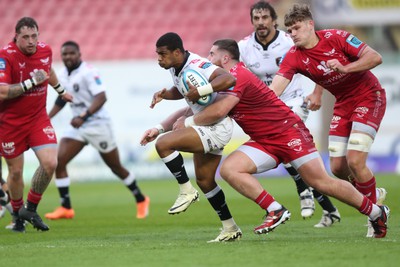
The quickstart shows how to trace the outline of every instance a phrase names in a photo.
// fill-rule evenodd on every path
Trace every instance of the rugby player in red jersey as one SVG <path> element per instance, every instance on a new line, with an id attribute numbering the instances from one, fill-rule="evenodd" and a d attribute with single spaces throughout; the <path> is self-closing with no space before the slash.
<path id="1" fill-rule="evenodd" d="M 286 55 L 270 87 L 280 96 L 294 75 L 300 73 L 306 76 L 327 90 L 335 96 L 336 101 L 330 126 L 329 140 L 330 165 L 333 174 L 342 179 L 351 181 L 357 189 L 374 203 L 382 204 L 386 196 L 386 190 L 382 188 L 376 189 L 376 183 L 374 175 L 367 165 L 368 154 L 384 115 L 386 107 L 386 95 L 377 78 L 372 74 L 371 69 L 382 63 L 382 58 L 377 52 L 352 34 L 343 30 L 335 29 L 315 31 L 313 17 L 307 5 L 295 5 L 284 18 L 285 25 L 295 44 Z M 319 86 L 307 99 L 312 102 L 316 99 L 320 99 L 323 91 Z M 369 225 L 367 237 L 374 237 L 373 227 Z"/>
<path id="2" fill-rule="evenodd" d="M 50 182 L 57 164 L 57 139 L 46 110 L 47 87 L 49 82 L 66 101 L 72 101 L 71 96 L 60 86 L 52 68 L 52 49 L 46 44 L 38 41 L 38 26 L 35 20 L 29 17 L 23 17 L 16 23 L 14 39 L 0 51 L 0 123 L 1 127 L 0 136 L 0 153 L 5 159 L 8 169 L 8 183 L 14 220 L 13 232 L 25 232 L 24 220 L 28 221 L 39 230 L 46 231 L 50 229 L 42 220 L 36 210 L 44 192 Z M 30 190 L 27 197 L 27 201 L 24 206 L 23 191 L 24 186 L 23 179 L 24 152 L 30 148 L 33 150 L 40 164 L 33 176 Z"/>
<path id="3" fill-rule="evenodd" d="M 236 85 L 229 90 L 221 91 L 219 99 L 191 118 L 186 119 L 194 125 L 206 125 L 214 122 L 227 114 L 232 117 L 251 139 L 228 156 L 222 164 L 220 172 L 222 177 L 241 194 L 256 202 L 259 206 L 267 211 L 266 220 L 253 230 L 257 233 L 268 233 L 288 218 L 288 212 L 283 206 L 271 208 L 272 205 L 276 205 L 273 197 L 263 189 L 261 185 L 253 174 L 263 172 L 276 167 L 282 162 L 291 164 L 299 173 L 306 183 L 322 193 L 333 197 L 359 210 L 360 213 L 367 215 L 374 229 L 374 237 L 379 238 L 385 237 L 387 229 L 388 207 L 378 205 L 355 189 L 349 182 L 331 177 L 327 174 L 322 160 L 315 146 L 312 136 L 299 117 L 294 114 L 276 95 L 272 90 L 247 69 L 243 63 L 239 62 L 239 50 L 236 41 L 229 39 L 215 41 L 210 51 L 209 58 L 211 62 L 228 70 L 236 79 Z M 199 91 L 193 85 L 190 89 L 192 96 L 199 95 Z M 190 101 L 196 101 L 192 97 Z"/>

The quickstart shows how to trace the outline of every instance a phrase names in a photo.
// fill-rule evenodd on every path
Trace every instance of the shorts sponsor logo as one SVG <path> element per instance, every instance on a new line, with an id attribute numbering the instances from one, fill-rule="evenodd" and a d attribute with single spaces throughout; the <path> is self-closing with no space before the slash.
<path id="1" fill-rule="evenodd" d="M 303 150 L 302 145 L 302 143 L 300 139 L 293 139 L 287 144 L 289 148 L 297 152 L 301 152 Z"/>
<path id="2" fill-rule="evenodd" d="M 54 140 L 55 138 L 55 131 L 52 127 L 48 126 L 45 128 L 43 128 L 43 132 L 46 134 L 49 139 L 50 140 Z"/>
<path id="3" fill-rule="evenodd" d="M 10 155 L 14 154 L 15 150 L 15 143 L 13 142 L 2 142 L 2 149 L 4 153 L 5 154 Z"/>
<path id="4" fill-rule="evenodd" d="M 366 107 L 357 107 L 355 110 L 356 114 L 357 112 L 357 117 L 361 118 L 365 117 L 363 116 L 368 113 L 369 109 Z"/>

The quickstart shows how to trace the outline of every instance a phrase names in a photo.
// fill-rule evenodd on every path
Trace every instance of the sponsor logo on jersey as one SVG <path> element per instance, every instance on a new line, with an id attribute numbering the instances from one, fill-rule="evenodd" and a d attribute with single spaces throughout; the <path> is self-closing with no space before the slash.
<path id="1" fill-rule="evenodd" d="M 18 63 L 21 70 L 22 69 L 26 67 L 26 62 L 22 62 L 24 63 Z"/>
<path id="2" fill-rule="evenodd" d="M 206 69 L 212 65 L 212 63 L 210 62 L 204 62 L 200 63 L 199 67 L 203 69 Z"/>
<path id="3" fill-rule="evenodd" d="M 48 65 L 49 63 L 50 58 L 48 57 L 44 59 L 40 59 L 40 60 L 43 64 L 44 65 Z"/>
<path id="4" fill-rule="evenodd" d="M 302 143 L 300 139 L 293 139 L 287 144 L 289 148 L 297 152 L 301 152 L 303 150 L 302 145 Z"/>
<path id="5" fill-rule="evenodd" d="M 50 140 L 54 140 L 55 138 L 55 131 L 52 127 L 48 126 L 44 128 L 43 129 L 44 134 L 48 135 L 47 136 Z"/>
<path id="6" fill-rule="evenodd" d="M 347 37 L 346 42 L 348 43 L 352 46 L 356 48 L 358 48 L 363 42 L 358 39 L 358 38 L 351 34 Z"/>
<path id="7" fill-rule="evenodd" d="M 327 56 L 331 56 L 335 54 L 335 48 L 334 48 L 330 51 L 322 53 Z"/>
<path id="8" fill-rule="evenodd" d="M 302 60 L 302 62 L 306 65 L 308 65 L 310 62 L 310 58 L 309 60 L 308 56 L 306 60 Z"/>
<path id="9" fill-rule="evenodd" d="M 15 143 L 13 142 L 5 142 L 7 143 L 2 142 L 2 148 L 4 153 L 8 155 L 10 155 L 14 153 L 15 151 Z"/>
<path id="10" fill-rule="evenodd" d="M 99 76 L 95 76 L 94 78 L 97 85 L 101 85 L 102 84 L 101 80 Z"/>
<path id="11" fill-rule="evenodd" d="M 5 70 L 6 66 L 6 61 L 2 58 L 0 58 L 0 70 Z"/>

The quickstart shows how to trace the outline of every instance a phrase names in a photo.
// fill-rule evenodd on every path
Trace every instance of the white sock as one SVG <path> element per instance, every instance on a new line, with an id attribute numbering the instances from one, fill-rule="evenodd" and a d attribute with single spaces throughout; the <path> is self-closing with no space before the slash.
<path id="1" fill-rule="evenodd" d="M 282 207 L 283 206 L 276 201 L 275 201 L 269 205 L 267 209 L 268 213 L 269 212 L 281 209 Z"/>
<path id="2" fill-rule="evenodd" d="M 188 193 L 193 191 L 194 189 L 194 188 L 189 180 L 188 182 L 187 182 L 183 184 L 179 184 L 180 189 L 180 193 Z"/>

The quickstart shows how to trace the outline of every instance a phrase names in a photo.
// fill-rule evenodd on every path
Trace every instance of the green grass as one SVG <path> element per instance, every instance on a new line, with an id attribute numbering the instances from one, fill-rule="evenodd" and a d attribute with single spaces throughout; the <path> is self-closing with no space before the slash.
<path id="1" fill-rule="evenodd" d="M 73 220 L 47 221 L 51 229 L 49 232 L 37 232 L 29 225 L 25 234 L 13 233 L 3 228 L 10 222 L 9 214 L 0 221 L 0 244 L 1 266 L 13 267 L 32 266 L 109 266 L 113 267 L 128 266 L 316 266 L 364 266 L 398 266 L 400 259 L 399 229 L 400 221 L 400 184 L 399 177 L 395 175 L 378 175 L 378 186 L 388 189 L 387 205 L 391 207 L 390 229 L 385 239 L 374 239 L 366 238 L 366 218 L 353 209 L 333 199 L 342 216 L 342 222 L 326 229 L 317 229 L 312 226 L 322 217 L 319 205 L 312 219 L 304 220 L 300 217 L 299 204 L 293 181 L 289 178 L 281 179 L 260 179 L 264 187 L 272 193 L 278 201 L 285 205 L 292 213 L 292 219 L 268 235 L 254 235 L 252 228 L 261 222 L 263 211 L 256 205 L 233 190 L 223 181 L 219 182 L 225 192 L 232 214 L 244 233 L 240 242 L 209 244 L 205 241 L 215 238 L 219 234 L 220 222 L 204 196 L 184 213 L 173 216 L 167 214 L 167 210 L 174 201 L 178 190 L 174 179 L 164 180 L 138 181 L 143 191 L 151 197 L 151 209 L 150 216 L 144 220 L 135 219 L 136 210 L 133 198 L 120 182 L 87 183 L 74 183 L 70 191 L 76 216 Z M 54 209 L 59 203 L 57 188 L 52 184 L 45 194 L 39 209 L 41 215 Z"/>

